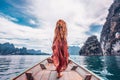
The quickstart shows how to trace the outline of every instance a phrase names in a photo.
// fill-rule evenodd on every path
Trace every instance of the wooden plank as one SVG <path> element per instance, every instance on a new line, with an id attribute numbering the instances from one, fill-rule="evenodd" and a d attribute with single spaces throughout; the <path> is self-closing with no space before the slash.
<path id="1" fill-rule="evenodd" d="M 78 73 L 74 71 L 70 71 L 69 74 L 69 78 L 70 76 L 71 80 L 83 80 L 83 79 Z"/>
<path id="2" fill-rule="evenodd" d="M 57 78 L 57 71 L 51 71 L 50 75 L 49 80 L 56 80 Z"/>
<path id="3" fill-rule="evenodd" d="M 77 71 L 81 76 L 85 78 L 86 74 L 90 74 L 88 72 L 83 69 L 79 67 L 76 69 L 76 73 Z"/>
<path id="4" fill-rule="evenodd" d="M 68 72 L 63 72 L 63 74 L 64 80 L 69 80 L 69 76 Z"/>
<path id="5" fill-rule="evenodd" d="M 68 74 L 69 80 L 75 80 L 74 75 L 73 76 L 71 72 L 68 72 Z"/>
<path id="6" fill-rule="evenodd" d="M 54 64 L 49 64 L 49 63 L 45 65 L 48 71 L 49 70 L 56 70 L 56 66 L 55 68 Z"/>
<path id="7" fill-rule="evenodd" d="M 72 66 L 68 65 L 67 69 L 64 71 L 71 71 Z"/>
<path id="8" fill-rule="evenodd" d="M 34 80 L 40 80 L 43 74 L 44 74 L 44 70 L 41 71 L 40 71 L 34 76 Z"/>
<path id="9" fill-rule="evenodd" d="M 38 66 L 34 67 L 25 73 L 32 73 L 33 76 L 37 74 L 40 70 L 41 72 L 41 69 L 39 65 L 36 65 Z"/>
<path id="10" fill-rule="evenodd" d="M 49 80 L 49 78 L 51 71 L 45 70 L 44 71 L 44 72 L 40 80 Z"/>
<path id="11" fill-rule="evenodd" d="M 83 80 L 82 76 L 80 76 L 77 72 L 73 71 L 74 72 L 73 75 L 74 73 L 77 79 L 75 80 Z"/>
<path id="12" fill-rule="evenodd" d="M 65 80 L 64 77 L 64 75 L 63 76 L 57 79 L 58 80 Z M 65 74 L 63 73 L 65 72 L 61 72 L 61 74 Z"/>
<path id="13" fill-rule="evenodd" d="M 70 79 L 73 80 L 77 80 L 79 78 L 76 77 L 75 73 L 72 72 L 74 71 L 70 71 L 69 74 Z"/>
<path id="14" fill-rule="evenodd" d="M 27 80 L 26 76 L 27 75 L 23 74 L 21 76 L 15 79 L 12 80 Z"/>

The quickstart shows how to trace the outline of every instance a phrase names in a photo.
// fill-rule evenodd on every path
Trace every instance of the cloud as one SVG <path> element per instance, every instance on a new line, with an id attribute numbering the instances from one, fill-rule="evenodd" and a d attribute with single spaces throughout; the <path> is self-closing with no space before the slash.
<path id="1" fill-rule="evenodd" d="M 34 25 L 35 24 L 37 23 L 35 21 L 31 19 L 32 20 L 29 20 L 30 23 Z"/>
<path id="2" fill-rule="evenodd" d="M 5 16 L 3 17 L 11 21 L 16 21 L 14 22 L 18 21 L 16 18 L 6 15 L 0 12 L 0 17 L 1 17 Z"/>
<path id="3" fill-rule="evenodd" d="M 19 25 L 15 23 L 10 21 L 11 20 L 5 19 L 7 18 L 0 17 L 0 22 L 2 22 L 0 25 L 0 35 L 1 39 L 0 37 L 0 42 L 4 43 L 5 42 L 10 42 L 16 44 L 16 47 L 22 47 L 22 46 L 32 49 L 30 48 L 37 49 L 41 49 L 42 51 L 46 51 L 46 50 L 45 46 L 49 46 L 50 47 L 49 45 L 51 44 L 49 40 L 46 39 L 49 39 L 49 35 L 44 32 L 46 30 L 40 29 L 38 29 L 32 28 L 28 26 Z"/>
<path id="4" fill-rule="evenodd" d="M 112 4 L 112 0 L 102 0 L 104 1 L 96 0 L 26 0 L 25 4 L 23 6 L 20 10 L 19 12 L 23 10 L 24 12 L 24 14 L 20 15 L 23 17 L 20 18 L 25 19 L 23 21 L 27 22 L 23 24 L 28 24 L 29 22 L 29 25 L 22 25 L 18 23 L 14 23 L 14 22 L 5 17 L 0 17 L 0 33 L 1 31 L 0 36 L 3 39 L 0 39 L 1 42 L 10 42 L 14 43 L 18 47 L 24 46 L 29 48 L 40 49 L 45 52 L 52 52 L 51 50 L 52 40 L 53 42 L 54 30 L 55 26 L 58 19 L 63 19 L 66 21 L 68 30 L 68 45 L 75 45 L 82 46 L 83 44 L 90 35 L 86 34 L 86 32 L 90 32 L 98 36 L 99 39 L 100 35 L 100 31 L 98 32 L 94 32 L 90 29 L 92 24 L 103 25 L 105 21 L 105 19 L 108 13 L 108 10 L 111 4 Z M 20 8 L 19 4 L 12 2 L 8 2 L 10 3 L 15 7 Z M 37 28 L 32 28 L 33 25 L 37 25 Z M 22 18 L 25 16 L 27 16 L 26 18 Z M 14 18 L 16 18 L 18 20 L 20 19 L 15 17 Z M 15 16 L 21 16 L 19 15 L 17 15 Z M 12 20 L 13 17 L 11 17 Z M 31 15 L 31 19 L 30 17 Z M 29 16 L 29 20 L 28 18 Z"/>
<path id="5" fill-rule="evenodd" d="M 55 23 L 58 19 L 62 18 L 69 22 L 69 23 L 73 22 L 77 22 L 82 24 L 83 26 L 86 25 L 90 25 L 92 23 L 101 21 L 101 18 L 105 20 L 102 20 L 103 21 L 105 21 L 106 14 L 107 16 L 107 11 L 110 6 L 110 5 L 112 2 L 112 0 L 106 0 L 102 1 L 96 0 L 75 0 L 77 1 L 71 0 L 44 0 L 45 1 L 41 0 L 30 0 L 29 3 L 28 8 L 30 9 L 26 10 L 31 14 L 49 23 L 53 24 L 53 22 Z M 102 22 L 100 23 L 104 24 Z"/>
<path id="6" fill-rule="evenodd" d="M 104 24 L 106 17 L 108 13 L 108 10 L 112 2 L 112 0 L 102 0 L 104 1 L 96 0 L 43 0 L 30 0 L 29 2 L 28 9 L 29 7 L 28 13 L 33 15 L 40 19 L 47 24 L 49 25 L 47 26 L 43 26 L 47 28 L 51 27 L 52 32 L 57 20 L 62 18 L 63 19 L 67 22 L 69 36 L 68 37 L 69 45 L 74 44 L 81 45 L 79 44 L 83 43 L 88 36 L 84 33 L 90 30 L 90 26 L 95 23 L 102 26 Z M 99 34 L 100 36 L 100 33 L 94 33 L 97 35 Z"/>

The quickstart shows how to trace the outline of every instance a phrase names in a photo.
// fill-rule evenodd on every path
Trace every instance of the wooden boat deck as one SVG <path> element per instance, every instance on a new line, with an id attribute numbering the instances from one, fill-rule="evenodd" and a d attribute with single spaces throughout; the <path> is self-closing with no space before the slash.
<path id="1" fill-rule="evenodd" d="M 63 76 L 61 78 L 57 79 L 57 71 L 56 73 L 55 68 L 53 64 L 50 64 L 46 66 L 48 68 L 37 73 L 38 74 L 34 76 L 34 79 L 37 80 L 82 80 L 83 78 L 76 72 L 72 70 L 71 69 L 69 65 L 68 68 L 64 71 L 62 72 Z M 52 66 L 52 67 L 51 68 L 51 66 Z M 73 74 L 74 74 L 74 75 L 73 76 Z M 38 79 L 38 77 L 39 77 L 39 78 Z"/>
<path id="2" fill-rule="evenodd" d="M 14 80 L 101 80 L 97 77 L 95 76 L 97 75 L 92 74 L 83 68 L 76 64 L 72 61 L 70 59 L 69 64 L 66 70 L 62 72 L 63 76 L 58 79 L 57 77 L 57 73 L 55 69 L 56 69 L 54 65 L 49 58 L 47 59 L 46 59 L 34 66 L 21 74 L 13 79 Z"/>

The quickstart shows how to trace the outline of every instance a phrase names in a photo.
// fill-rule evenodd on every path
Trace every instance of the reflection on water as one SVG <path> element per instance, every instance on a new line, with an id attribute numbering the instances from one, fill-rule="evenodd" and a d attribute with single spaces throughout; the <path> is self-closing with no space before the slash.
<path id="1" fill-rule="evenodd" d="M 88 56 L 90 57 L 86 56 L 71 56 L 72 59 L 79 64 L 87 68 L 93 72 L 100 76 L 105 80 L 120 80 L 120 56 Z M 36 55 L 38 56 L 28 55 L 30 56 L 0 56 L 0 80 L 7 80 L 11 79 L 19 74 L 25 70 L 31 67 L 39 62 L 44 59 L 48 57 L 49 56 L 42 56 L 38 55 L 40 56 Z"/>

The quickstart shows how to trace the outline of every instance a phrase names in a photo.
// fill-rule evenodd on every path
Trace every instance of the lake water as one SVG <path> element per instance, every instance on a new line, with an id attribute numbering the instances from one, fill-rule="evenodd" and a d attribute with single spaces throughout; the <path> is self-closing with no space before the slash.
<path id="1" fill-rule="evenodd" d="M 120 80 L 120 56 L 71 56 L 72 59 L 77 63 L 85 67 L 98 75 L 104 79 L 102 80 Z M 13 55 L 11 56 L 0 56 L 0 80 L 9 80 L 16 76 L 22 72 L 36 64 L 42 60 L 48 57 L 49 56 L 33 55 Z"/>

